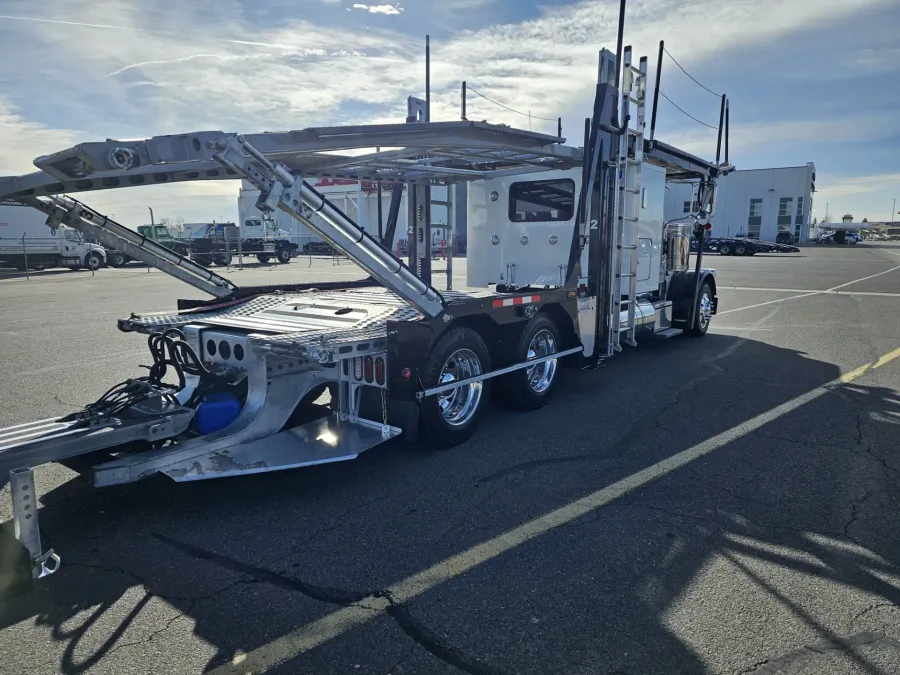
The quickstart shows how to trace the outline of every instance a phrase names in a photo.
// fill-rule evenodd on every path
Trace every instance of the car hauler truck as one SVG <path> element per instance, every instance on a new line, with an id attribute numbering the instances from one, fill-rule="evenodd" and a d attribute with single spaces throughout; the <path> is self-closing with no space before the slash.
<path id="1" fill-rule="evenodd" d="M 478 121 L 427 122 L 417 122 L 240 135 L 212 130 L 136 141 L 84 143 L 34 161 L 40 172 L 0 181 L 0 196 L 26 203 L 108 245 L 155 266 L 213 296 L 211 300 L 179 300 L 177 312 L 132 315 L 119 321 L 120 330 L 147 334 L 152 363 L 149 374 L 123 382 L 77 413 L 0 430 L 0 470 L 10 471 L 18 539 L 7 538 L 5 558 L 18 563 L 6 577 L 25 584 L 56 569 L 60 558 L 40 546 L 31 466 L 58 461 L 80 472 L 96 487 L 121 484 L 160 474 L 182 482 L 278 470 L 350 459 L 395 437 L 419 438 L 432 447 L 450 447 L 468 440 L 485 416 L 491 387 L 500 387 L 512 405 L 531 410 L 547 403 L 559 381 L 561 365 L 591 368 L 644 339 L 705 334 L 717 309 L 716 274 L 688 258 L 691 233 L 702 241 L 713 210 L 716 182 L 729 165 L 706 161 L 652 139 L 645 138 L 646 58 L 636 66 L 619 41 L 618 55 L 602 50 L 595 102 L 582 147 L 566 145 L 563 138 Z M 229 280 L 112 221 L 66 193 L 135 185 L 241 177 L 261 189 L 257 205 L 264 214 L 280 208 L 310 227 L 371 275 L 362 281 L 236 288 Z M 320 176 L 391 182 L 408 190 L 413 226 L 409 264 L 405 264 L 321 195 L 310 183 Z M 469 285 L 489 287 L 471 291 L 440 291 L 431 284 L 427 207 L 429 186 L 468 182 Z M 666 180 L 697 180 L 701 206 L 692 226 L 662 220 Z M 426 102 L 410 98 L 411 118 Z M 328 390 L 330 405 L 315 403 Z"/>

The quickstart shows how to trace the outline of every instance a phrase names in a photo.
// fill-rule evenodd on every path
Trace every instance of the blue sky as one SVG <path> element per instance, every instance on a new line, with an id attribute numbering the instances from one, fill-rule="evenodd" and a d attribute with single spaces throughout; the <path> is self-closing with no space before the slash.
<path id="1" fill-rule="evenodd" d="M 87 140 L 142 137 L 202 129 L 249 132 L 343 123 L 403 121 L 406 95 L 422 95 L 424 33 L 432 34 L 433 118 L 456 119 L 461 80 L 514 108 L 541 117 L 563 116 L 563 132 L 578 146 L 584 117 L 588 115 L 600 47 L 614 48 L 617 1 L 527 3 L 520 0 L 194 0 L 188 4 L 174 0 L 45 0 L 38 11 L 32 0 L 2 0 L 0 14 L 0 174 L 28 173 L 33 157 Z M 649 54 L 652 72 L 659 40 L 702 83 L 731 97 L 732 161 L 741 169 L 816 163 L 818 172 L 813 215 L 852 213 L 857 219 L 888 220 L 893 197 L 900 199 L 900 8 L 899 0 L 629 0 L 625 37 L 638 54 Z M 193 221 L 235 217 L 237 186 L 230 182 L 129 189 L 91 195 L 88 201 L 134 226 L 145 221 L 148 205 L 157 214 Z M 657 137 L 710 158 L 715 152 L 715 134 L 661 100 Z M 695 85 L 669 59 L 664 60 L 662 90 L 691 115 L 715 125 L 719 100 Z M 528 128 L 529 119 L 470 97 L 469 117 Z M 532 119 L 533 129 L 555 132 L 555 124 Z"/>

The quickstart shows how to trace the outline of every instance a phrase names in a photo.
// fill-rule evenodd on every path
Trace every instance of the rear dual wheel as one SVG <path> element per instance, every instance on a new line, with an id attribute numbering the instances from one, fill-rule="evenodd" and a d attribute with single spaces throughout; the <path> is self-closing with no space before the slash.
<path id="1" fill-rule="evenodd" d="M 431 447 L 448 448 L 462 443 L 473 435 L 481 421 L 490 397 L 492 378 L 461 385 L 425 398 L 421 405 L 420 414 L 423 433 Z M 460 327 L 451 330 L 440 340 L 432 351 L 424 370 L 424 381 L 426 388 L 438 387 L 473 378 L 492 370 L 490 354 L 480 334 L 471 328 Z M 558 359 L 549 359 L 528 368 L 522 368 L 502 377 L 499 383 L 505 399 L 517 408 L 528 410 L 540 408 L 549 401 L 556 384 L 559 366 Z M 536 359 L 558 352 L 560 343 L 559 331 L 552 319 L 545 315 L 538 315 L 527 324 L 514 347 L 515 363 Z"/>

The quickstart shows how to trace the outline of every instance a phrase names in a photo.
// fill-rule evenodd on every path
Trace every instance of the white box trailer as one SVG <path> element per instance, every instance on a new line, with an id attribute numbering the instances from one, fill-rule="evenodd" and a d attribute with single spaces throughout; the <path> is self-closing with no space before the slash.
<path id="1" fill-rule="evenodd" d="M 66 267 L 75 270 L 82 268 L 95 270 L 106 264 L 106 250 L 101 246 L 85 242 L 83 235 L 76 229 L 62 225 L 54 229 L 47 226 L 47 214 L 13 200 L 0 200 L 0 268 L 9 268 L 18 270 Z"/>
<path id="2" fill-rule="evenodd" d="M 35 161 L 42 174 L 0 180 L 0 197 L 11 195 L 210 294 L 211 300 L 179 300 L 177 312 L 131 315 L 118 321 L 120 330 L 148 334 L 154 365 L 146 377 L 127 380 L 84 409 L 62 417 L 0 429 L 0 471 L 14 469 L 13 501 L 19 541 L 7 542 L 37 577 L 55 568 L 41 548 L 36 521 L 17 500 L 33 493 L 30 466 L 59 461 L 79 471 L 96 487 L 126 483 L 161 474 L 180 482 L 281 470 L 349 459 L 398 436 L 448 448 L 472 437 L 488 410 L 490 388 L 497 386 L 515 407 L 534 410 L 550 402 L 563 366 L 594 367 L 642 339 L 705 335 L 717 310 L 716 271 L 702 266 L 702 246 L 691 265 L 689 246 L 691 233 L 702 243 L 714 208 L 717 181 L 731 166 L 701 159 L 657 140 L 645 138 L 646 58 L 635 67 L 628 47 L 621 59 L 602 49 L 594 107 L 583 146 L 566 145 L 563 138 L 484 122 L 458 121 L 306 129 L 281 133 L 239 134 L 208 130 L 136 141 L 83 143 Z M 135 233 L 63 194 L 130 185 L 242 177 L 261 191 L 256 205 L 267 214 L 282 209 L 367 271 L 368 279 L 238 288 L 227 279 Z M 469 285 L 483 287 L 461 291 L 437 290 L 423 261 L 431 231 L 426 209 L 414 208 L 409 267 L 313 186 L 321 175 L 403 184 L 414 207 L 432 187 L 468 183 Z M 699 208 L 690 225 L 664 221 L 662 214 L 666 181 L 697 180 Z M 167 367 L 177 372 L 177 385 L 162 382 Z M 410 117 L 421 103 L 410 98 Z M 330 404 L 316 403 L 329 391 Z"/>

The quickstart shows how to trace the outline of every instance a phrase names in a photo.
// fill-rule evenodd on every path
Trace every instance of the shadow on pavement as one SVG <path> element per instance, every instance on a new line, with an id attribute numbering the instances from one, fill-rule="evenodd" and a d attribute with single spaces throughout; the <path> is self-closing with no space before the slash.
<path id="1" fill-rule="evenodd" d="M 706 338 L 645 344 L 596 371 L 569 371 L 551 406 L 534 413 L 497 412 L 467 445 L 445 453 L 397 443 L 344 464 L 197 484 L 174 484 L 162 479 L 94 492 L 73 480 L 45 496 L 42 519 L 52 544 L 63 557 L 63 568 L 33 593 L 0 607 L 0 627 L 27 633 L 29 640 L 16 647 L 15 663 L 47 662 L 47 672 L 82 673 L 99 663 L 121 673 L 117 660 L 157 637 L 168 645 L 180 618 L 211 648 L 190 671 L 218 665 L 480 542 L 650 466 L 837 379 L 838 367 L 765 343 L 711 333 Z M 880 660 L 900 657 L 896 644 L 869 620 L 900 600 L 900 546 L 897 444 L 900 400 L 895 390 L 842 384 L 628 495 L 466 573 L 402 607 L 389 638 L 368 641 L 365 627 L 324 644 L 278 672 L 388 672 L 444 672 L 448 663 L 472 673 L 636 673 L 771 672 L 753 668 L 831 658 L 845 660 L 861 673 L 884 672 Z M 819 588 L 847 594 L 847 617 L 840 618 L 817 595 Z M 48 627 L 59 652 L 48 654 L 42 645 Z M 868 612 L 849 609 L 862 596 L 872 598 Z"/>

